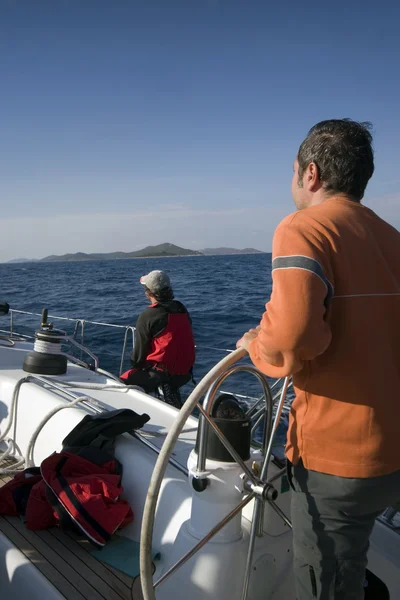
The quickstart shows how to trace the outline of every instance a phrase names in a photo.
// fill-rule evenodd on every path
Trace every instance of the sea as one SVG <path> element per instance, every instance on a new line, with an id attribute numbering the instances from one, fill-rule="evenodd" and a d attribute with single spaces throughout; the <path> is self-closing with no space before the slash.
<path id="1" fill-rule="evenodd" d="M 126 326 L 134 326 L 138 315 L 148 304 L 139 278 L 153 269 L 163 269 L 170 277 L 176 299 L 184 303 L 191 315 L 196 345 L 196 360 L 193 377 L 198 381 L 220 360 L 236 347 L 236 341 L 249 329 L 258 325 L 271 291 L 271 253 L 256 254 L 151 258 L 126 260 L 55 262 L 0 263 L 0 300 L 9 302 L 10 308 L 40 314 L 43 308 L 48 308 L 48 314 L 68 318 L 73 321 L 50 319 L 56 327 L 73 334 L 76 320 L 85 319 L 84 342 L 99 358 L 101 367 L 118 376 Z M 234 375 L 224 386 L 225 390 L 252 398 L 259 397 L 261 390 L 253 375 Z M 14 313 L 14 331 L 31 336 L 40 327 L 41 317 Z M 128 369 L 132 341 L 129 335 L 123 368 Z M 0 330 L 9 330 L 9 316 L 0 317 Z M 90 322 L 121 325 L 125 327 L 114 328 L 103 325 L 95 325 Z M 190 393 L 190 383 L 185 392 Z M 288 403 L 293 398 L 289 394 Z"/>

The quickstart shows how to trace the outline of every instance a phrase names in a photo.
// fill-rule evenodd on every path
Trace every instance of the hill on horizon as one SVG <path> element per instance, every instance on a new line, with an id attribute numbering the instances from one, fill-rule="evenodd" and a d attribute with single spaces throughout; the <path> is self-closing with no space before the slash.
<path id="1" fill-rule="evenodd" d="M 37 259 L 19 258 L 15 258 L 17 259 L 12 259 L 6 262 L 9 263 L 13 263 L 15 264 L 20 263 L 33 262 L 37 262 L 41 259 Z"/>
<path id="2" fill-rule="evenodd" d="M 228 247 L 219 247 L 215 248 L 207 248 L 201 249 L 201 253 L 205 255 L 220 255 L 241 254 L 256 254 L 265 253 L 265 252 L 253 248 L 249 248 L 239 249 Z"/>
<path id="3" fill-rule="evenodd" d="M 198 251 L 185 248 L 169 243 L 163 243 L 158 245 L 148 246 L 142 249 L 136 251 L 128 252 L 117 251 L 108 253 L 89 253 L 79 252 L 60 255 L 50 255 L 40 259 L 36 259 L 20 258 L 7 261 L 9 263 L 44 262 L 73 262 L 97 260 L 117 260 L 141 258 L 154 258 L 169 257 L 188 256 L 217 255 L 262 254 L 265 252 L 252 248 L 239 249 L 228 247 L 206 248 Z"/>
<path id="4" fill-rule="evenodd" d="M 195 251 L 177 246 L 170 243 L 163 243 L 155 246 L 148 246 L 138 251 L 126 252 L 116 251 L 118 252 L 104 253 L 84 253 L 80 252 L 61 255 L 51 255 L 41 259 L 42 262 L 80 261 L 95 260 L 117 260 L 138 258 L 153 257 L 191 256 L 196 255 L 201 255 L 200 251 Z"/>

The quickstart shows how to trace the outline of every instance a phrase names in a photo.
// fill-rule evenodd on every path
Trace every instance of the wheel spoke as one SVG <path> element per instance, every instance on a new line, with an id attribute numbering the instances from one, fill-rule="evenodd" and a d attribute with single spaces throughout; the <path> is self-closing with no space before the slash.
<path id="1" fill-rule="evenodd" d="M 204 537 L 186 554 L 165 573 L 154 585 L 154 590 L 180 567 L 188 561 L 193 556 L 213 537 L 233 518 L 255 497 L 255 493 L 251 493 L 238 505 L 221 521 Z"/>
<path id="2" fill-rule="evenodd" d="M 289 385 L 290 379 L 289 377 L 286 377 L 283 384 L 280 394 L 280 398 L 272 428 L 267 448 L 265 452 L 263 464 L 260 477 L 262 481 L 266 481 L 267 477 L 268 467 L 272 451 L 272 447 L 282 412 L 283 407 L 286 397 L 286 393 Z"/>
<path id="3" fill-rule="evenodd" d="M 260 520 L 263 513 L 263 503 L 260 498 L 256 498 L 255 500 L 250 536 L 248 552 L 246 561 L 246 565 L 242 593 L 242 600 L 246 600 L 250 581 L 251 570 L 253 558 L 255 542 Z"/>
<path id="4" fill-rule="evenodd" d="M 281 518 L 291 529 L 292 527 L 292 523 L 290 520 L 274 501 L 272 501 L 268 500 L 269 504 L 271 507 Z"/>

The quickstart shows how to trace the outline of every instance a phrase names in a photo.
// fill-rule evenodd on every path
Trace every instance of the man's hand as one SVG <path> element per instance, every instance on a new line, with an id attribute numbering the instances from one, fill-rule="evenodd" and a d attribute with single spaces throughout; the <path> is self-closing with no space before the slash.
<path id="1" fill-rule="evenodd" d="M 250 343 L 257 337 L 260 329 L 259 325 L 256 329 L 251 329 L 246 333 L 237 341 L 236 346 L 238 348 L 242 348 L 246 350 L 248 353 Z"/>

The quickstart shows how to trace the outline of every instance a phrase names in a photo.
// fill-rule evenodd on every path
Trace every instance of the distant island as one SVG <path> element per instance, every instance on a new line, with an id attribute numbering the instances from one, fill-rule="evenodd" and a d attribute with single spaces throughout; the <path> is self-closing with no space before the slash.
<path id="1" fill-rule="evenodd" d="M 153 246 L 148 246 L 138 251 L 126 252 L 96 253 L 92 253 L 88 254 L 80 252 L 74 254 L 56 255 L 48 256 L 40 260 L 43 262 L 61 262 L 97 260 L 116 260 L 140 258 L 155 258 L 181 256 L 188 256 L 201 255 L 201 252 L 195 251 L 177 246 L 170 243 L 164 243 Z"/>
<path id="2" fill-rule="evenodd" d="M 210 248 L 206 248 L 200 251 L 183 248 L 170 243 L 164 243 L 153 246 L 148 246 L 138 251 L 126 252 L 96 253 L 84 253 L 80 252 L 61 255 L 52 255 L 39 259 L 14 259 L 7 262 L 12 263 L 35 262 L 71 262 L 101 260 L 117 260 L 143 258 L 154 258 L 171 257 L 188 256 L 221 255 L 244 254 L 260 254 L 264 252 L 251 248 L 237 249 L 228 247 Z"/>
<path id="3" fill-rule="evenodd" d="M 13 263 L 17 264 L 18 263 L 37 262 L 40 260 L 38 259 L 19 258 L 15 258 L 17 259 L 13 259 L 6 262 L 9 263 Z"/>
<path id="4" fill-rule="evenodd" d="M 223 255 L 244 254 L 261 254 L 265 253 L 265 252 L 252 248 L 237 249 L 228 247 L 219 247 L 217 248 L 206 248 L 201 250 L 200 252 L 205 255 Z"/>

